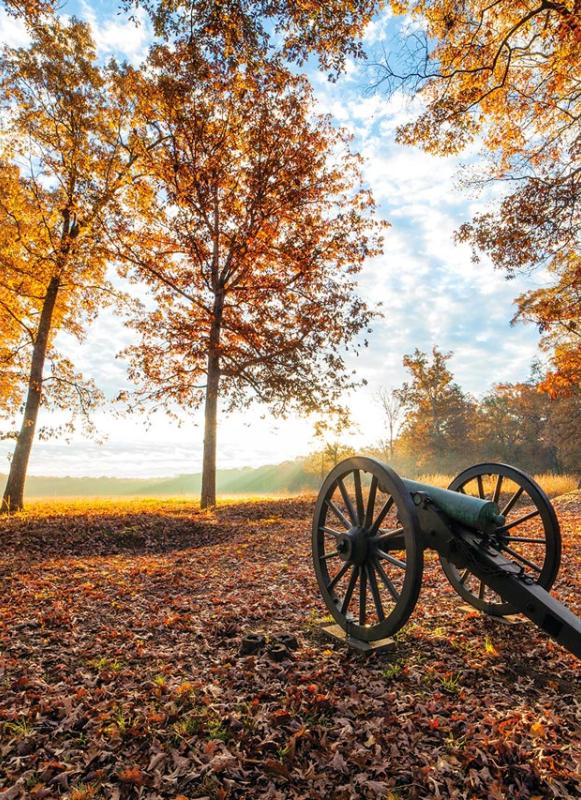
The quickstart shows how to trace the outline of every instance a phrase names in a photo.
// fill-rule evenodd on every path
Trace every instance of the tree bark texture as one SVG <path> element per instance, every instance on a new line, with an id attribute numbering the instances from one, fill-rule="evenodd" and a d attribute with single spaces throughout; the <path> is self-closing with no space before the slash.
<path id="1" fill-rule="evenodd" d="M 18 436 L 3 497 L 1 510 L 7 512 L 23 510 L 24 487 L 30 455 L 34 438 L 39 410 L 41 402 L 44 365 L 49 341 L 52 319 L 60 284 L 59 278 L 55 276 L 50 280 L 44 300 L 34 343 L 23 422 Z"/>
<path id="2" fill-rule="evenodd" d="M 216 462 L 217 440 L 217 421 L 220 373 L 220 361 L 219 350 L 224 300 L 223 291 L 219 290 L 215 295 L 212 324 L 210 333 L 207 366 L 207 378 L 205 402 L 204 437 L 201 496 L 200 505 L 202 509 L 213 508 L 216 504 Z"/>

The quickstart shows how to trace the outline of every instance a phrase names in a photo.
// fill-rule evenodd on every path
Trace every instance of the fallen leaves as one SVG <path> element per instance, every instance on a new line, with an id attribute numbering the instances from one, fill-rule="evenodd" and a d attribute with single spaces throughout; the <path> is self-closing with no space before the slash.
<path id="1" fill-rule="evenodd" d="M 314 619 L 326 613 L 318 597 L 309 554 L 310 500 L 292 500 L 227 506 L 203 515 L 177 504 L 126 505 L 50 516 L 23 515 L 2 520 L 3 548 L 0 563 L 0 800 L 23 800 L 27 798 L 208 800 L 332 798 L 338 800 L 425 798 L 566 798 L 580 795 L 577 689 L 579 685 L 577 661 L 530 625 L 507 626 L 464 612 L 431 555 L 421 600 L 408 626 L 398 635 L 396 656 L 359 656 L 319 640 Z M 559 512 L 564 535 L 563 566 L 556 593 L 578 611 L 579 506 L 569 502 Z M 258 655 L 239 655 L 243 635 L 263 631 L 269 646 L 278 632 L 297 634 L 300 646 L 280 662 L 270 659 L 267 646 Z M 115 539 L 129 524 L 144 531 L 139 540 Z"/>

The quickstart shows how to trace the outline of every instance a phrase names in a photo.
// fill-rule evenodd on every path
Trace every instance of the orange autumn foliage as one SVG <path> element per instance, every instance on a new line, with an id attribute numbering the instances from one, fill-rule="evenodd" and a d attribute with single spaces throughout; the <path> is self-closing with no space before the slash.
<path id="1" fill-rule="evenodd" d="M 361 42 L 366 26 L 377 12 L 386 5 L 385 0 L 299 0 L 223 0 L 216 2 L 200 0 L 121 0 L 121 7 L 128 10 L 139 4 L 149 13 L 157 33 L 169 37 L 179 35 L 187 37 L 189 48 L 193 51 L 203 52 L 205 58 L 210 52 L 221 63 L 246 61 L 271 56 L 275 52 L 285 58 L 303 64 L 310 54 L 315 54 L 323 67 L 337 73 L 343 69 L 347 57 L 361 57 L 363 53 Z"/>
<path id="2" fill-rule="evenodd" d="M 50 16 L 29 25 L 31 40 L 28 47 L 4 47 L 0 57 L 0 89 L 3 104 L 2 135 L 0 154 L 0 255 L 2 259 L 0 290 L 0 410 L 11 422 L 25 404 L 19 431 L 13 434 L 16 444 L 2 504 L 4 511 L 22 508 L 24 481 L 41 405 L 75 412 L 88 423 L 88 414 L 102 398 L 91 381 L 84 381 L 73 363 L 55 351 L 55 335 L 60 329 L 82 339 L 86 324 L 115 293 L 106 279 L 107 250 L 103 233 L 108 213 L 129 179 L 136 157 L 128 130 L 131 109 L 126 103 L 126 72 L 111 64 L 105 69 L 99 67 L 88 25 L 74 19 L 66 22 Z"/>

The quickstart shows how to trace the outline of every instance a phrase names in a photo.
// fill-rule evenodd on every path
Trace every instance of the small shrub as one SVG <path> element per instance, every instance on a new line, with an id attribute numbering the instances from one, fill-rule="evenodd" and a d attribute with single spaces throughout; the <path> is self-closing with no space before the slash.
<path id="1" fill-rule="evenodd" d="M 460 675 L 455 675 L 451 673 L 445 675 L 440 678 L 440 682 L 443 689 L 447 692 L 451 694 L 458 694 L 461 688 L 460 681 Z"/>
<path id="2" fill-rule="evenodd" d="M 402 667 L 400 663 L 394 662 L 396 663 L 389 664 L 386 668 L 382 670 L 382 676 L 387 679 L 392 679 L 398 676 L 402 672 Z"/>

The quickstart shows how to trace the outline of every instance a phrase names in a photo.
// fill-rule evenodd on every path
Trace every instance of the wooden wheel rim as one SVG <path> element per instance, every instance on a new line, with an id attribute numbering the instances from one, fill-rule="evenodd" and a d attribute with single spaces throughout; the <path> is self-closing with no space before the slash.
<path id="1" fill-rule="evenodd" d="M 325 605 L 334 619 L 349 636 L 365 641 L 372 641 L 392 635 L 404 625 L 415 607 L 421 586 L 423 567 L 423 554 L 418 533 L 417 515 L 409 493 L 398 475 L 388 467 L 373 459 L 362 457 L 352 457 L 338 464 L 329 474 L 322 485 L 315 508 L 312 531 L 312 552 L 316 576 Z M 371 476 L 371 485 L 392 499 L 391 508 L 396 508 L 405 547 L 405 571 L 398 599 L 391 598 L 392 608 L 381 621 L 377 610 L 378 621 L 373 625 L 360 624 L 352 619 L 348 611 L 355 591 L 359 589 L 359 605 L 363 594 L 365 602 L 377 609 L 376 590 L 381 595 L 378 588 L 377 575 L 383 580 L 375 565 L 377 552 L 370 545 L 366 551 L 368 557 L 360 554 L 361 564 L 355 563 L 360 539 L 374 536 L 372 529 L 383 509 L 376 515 L 374 506 L 376 494 L 370 504 L 371 488 L 367 501 L 367 508 L 363 508 L 362 491 L 352 499 L 352 509 L 355 515 L 355 520 L 345 514 L 345 522 L 351 523 L 349 529 L 344 523 L 340 532 L 343 537 L 336 537 L 338 549 L 345 542 L 345 551 L 340 556 L 347 567 L 344 572 L 347 582 L 341 583 L 342 577 L 334 586 L 328 567 L 329 556 L 327 552 L 329 541 L 324 530 L 328 519 L 339 520 L 329 503 L 346 478 L 351 474 L 356 487 L 356 472 L 359 476 L 360 486 L 362 473 Z M 370 523 L 368 505 L 373 505 Z M 362 592 L 361 583 L 370 586 Z M 359 568 L 355 578 L 354 567 Z M 342 609 L 347 598 L 347 608 Z"/>
<path id="2" fill-rule="evenodd" d="M 448 488 L 458 492 L 475 479 L 487 476 L 506 478 L 521 489 L 523 494 L 527 494 L 542 522 L 545 545 L 543 564 L 539 574 L 530 576 L 535 578 L 535 582 L 547 590 L 551 588 L 559 571 L 561 554 L 561 540 L 560 529 L 557 517 L 548 497 L 544 491 L 534 479 L 522 470 L 502 463 L 487 462 L 470 467 L 459 474 L 451 483 Z M 489 602 L 470 591 L 461 580 L 463 572 L 440 555 L 440 561 L 447 578 L 457 593 L 472 606 L 485 613 L 495 616 L 502 616 L 515 613 L 515 609 L 508 603 Z M 505 549 L 500 549 L 504 556 L 522 566 L 522 562 Z M 511 524 L 511 520 L 507 519 L 507 524 Z"/>

